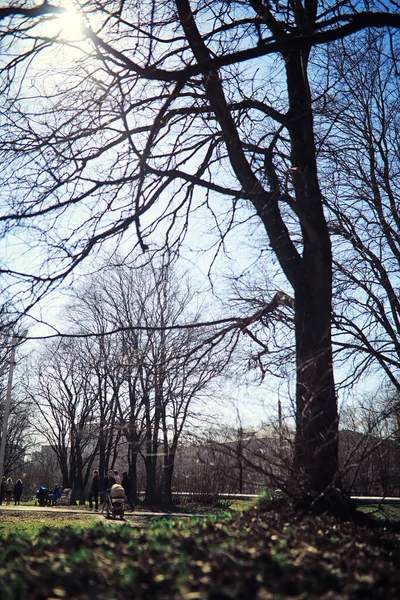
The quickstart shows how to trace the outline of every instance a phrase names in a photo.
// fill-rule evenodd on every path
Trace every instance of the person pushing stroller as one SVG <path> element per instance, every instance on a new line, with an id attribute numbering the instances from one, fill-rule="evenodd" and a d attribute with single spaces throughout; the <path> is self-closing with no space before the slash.
<path id="1" fill-rule="evenodd" d="M 113 471 L 109 470 L 106 476 L 103 481 L 102 489 L 100 492 L 100 494 L 101 512 L 103 512 L 105 507 L 107 494 L 111 489 L 111 488 L 115 483 L 115 479 L 113 475 Z"/>

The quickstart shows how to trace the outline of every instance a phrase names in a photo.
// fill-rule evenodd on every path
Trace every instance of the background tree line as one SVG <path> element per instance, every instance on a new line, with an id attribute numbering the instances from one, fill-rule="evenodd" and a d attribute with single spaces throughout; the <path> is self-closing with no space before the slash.
<path id="1" fill-rule="evenodd" d="M 199 328 L 159 329 L 159 323 L 172 324 L 186 320 L 194 324 L 199 318 L 195 292 L 188 278 L 179 278 L 172 264 L 144 264 L 126 263 L 115 257 L 98 274 L 86 279 L 67 308 L 65 317 L 76 337 L 48 342 L 37 355 L 25 387 L 27 399 L 35 410 L 34 424 L 37 434 L 53 449 L 58 461 L 63 487 L 73 487 L 75 497 L 82 502 L 94 467 L 103 475 L 117 464 L 127 470 L 132 480 L 136 497 L 138 460 L 142 461 L 145 469 L 145 501 L 149 504 L 170 500 L 177 447 L 185 428 L 201 414 L 201 406 L 215 381 L 221 374 L 226 359 L 220 349 L 205 351 L 200 339 L 206 335 Z M 162 478 L 157 477 L 161 462 Z M 119 331 L 108 335 L 110 328 Z"/>

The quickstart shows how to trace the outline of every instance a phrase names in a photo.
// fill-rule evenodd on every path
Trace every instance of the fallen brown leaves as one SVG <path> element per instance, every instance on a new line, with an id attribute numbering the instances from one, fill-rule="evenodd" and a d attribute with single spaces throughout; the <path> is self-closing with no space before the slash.
<path id="1" fill-rule="evenodd" d="M 287 510 L 264 511 L 256 508 L 249 512 L 228 520 L 164 521 L 139 529 L 127 526 L 111 529 L 98 524 L 86 530 L 48 528 L 32 539 L 10 536 L 0 553 L 0 587 L 3 600 L 37 600 L 53 598 L 96 599 L 173 599 L 196 600 L 242 599 L 275 600 L 284 598 L 359 600 L 400 598 L 400 534 L 383 528 L 372 528 L 339 521 L 327 516 L 301 516 Z"/>

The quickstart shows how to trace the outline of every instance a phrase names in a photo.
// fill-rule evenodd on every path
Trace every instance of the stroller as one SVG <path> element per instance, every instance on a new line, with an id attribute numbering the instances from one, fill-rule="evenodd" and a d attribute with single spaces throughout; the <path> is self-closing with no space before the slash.
<path id="1" fill-rule="evenodd" d="M 105 506 L 106 518 L 109 518 L 111 514 L 115 520 L 118 515 L 122 520 L 124 517 L 124 488 L 118 484 L 113 484 L 111 489 L 106 491 Z"/>

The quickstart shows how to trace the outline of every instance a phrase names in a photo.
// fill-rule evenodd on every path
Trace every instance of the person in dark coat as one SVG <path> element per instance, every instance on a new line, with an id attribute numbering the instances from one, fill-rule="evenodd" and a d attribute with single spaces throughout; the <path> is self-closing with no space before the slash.
<path id="1" fill-rule="evenodd" d="M 52 506 L 55 506 L 60 498 L 62 493 L 62 490 L 60 486 L 59 485 L 55 485 L 53 490 L 52 497 Z"/>
<path id="2" fill-rule="evenodd" d="M 18 479 L 14 486 L 13 492 L 14 496 L 15 505 L 19 505 L 23 490 L 23 484 L 21 479 Z"/>
<path id="3" fill-rule="evenodd" d="M 48 500 L 49 490 L 44 486 L 42 484 L 38 490 L 37 489 L 36 496 L 39 506 L 43 506 L 41 507 L 47 506 Z"/>
<path id="4" fill-rule="evenodd" d="M 94 498 L 95 510 L 97 513 L 98 509 L 98 504 L 100 488 L 100 478 L 97 470 L 93 470 L 93 478 L 91 484 L 91 486 L 88 498 L 89 504 L 89 510 L 93 510 L 93 500 Z"/>
<path id="5" fill-rule="evenodd" d="M 104 480 L 104 489 L 106 490 L 110 490 L 112 486 L 113 485 L 117 482 L 115 482 L 114 474 L 112 470 L 109 470 L 107 475 Z"/>
<path id="6" fill-rule="evenodd" d="M 4 475 L 1 479 L 0 490 L 0 505 L 5 501 L 6 489 L 6 483 L 7 481 L 5 476 Z"/>
<path id="7" fill-rule="evenodd" d="M 103 483 L 103 487 L 100 493 L 100 497 L 101 505 L 102 505 L 101 512 L 103 512 L 105 503 L 106 497 L 107 492 L 110 492 L 111 488 L 115 483 L 115 481 L 112 470 L 109 470 L 107 476 L 104 478 Z"/>
<path id="8" fill-rule="evenodd" d="M 132 499 L 132 488 L 133 488 L 131 479 L 129 477 L 127 472 L 123 472 L 122 477 L 121 484 L 124 489 L 126 498 L 130 505 L 132 512 L 134 509 L 134 503 Z"/>

